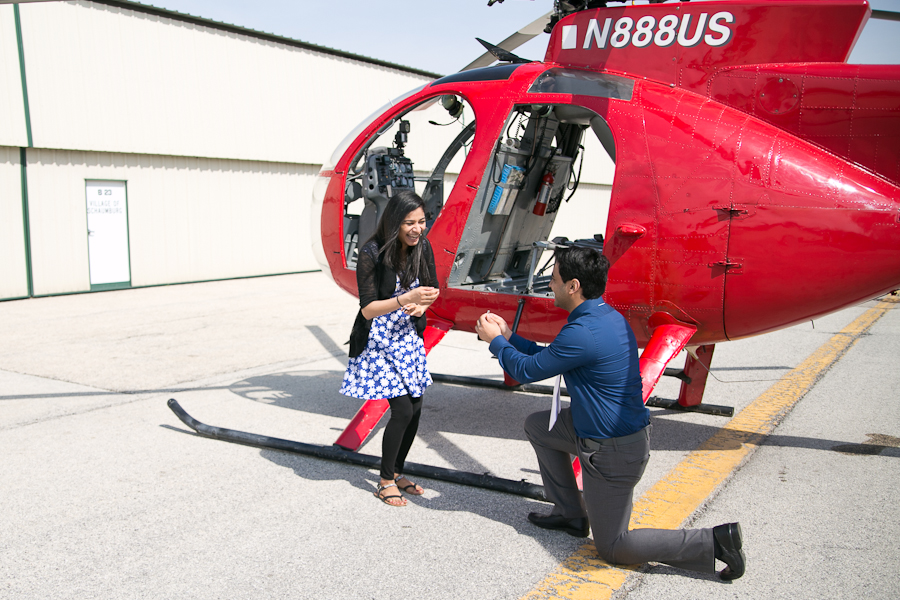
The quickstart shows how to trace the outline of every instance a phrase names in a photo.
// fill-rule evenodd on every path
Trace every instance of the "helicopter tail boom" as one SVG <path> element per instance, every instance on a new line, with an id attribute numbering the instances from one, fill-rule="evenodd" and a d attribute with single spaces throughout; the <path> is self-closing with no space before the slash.
<path id="1" fill-rule="evenodd" d="M 840 63 L 797 63 L 793 64 L 758 65 L 723 69 L 710 79 L 708 97 L 758 118 L 863 166 L 896 184 L 900 184 L 900 65 L 856 65 Z"/>

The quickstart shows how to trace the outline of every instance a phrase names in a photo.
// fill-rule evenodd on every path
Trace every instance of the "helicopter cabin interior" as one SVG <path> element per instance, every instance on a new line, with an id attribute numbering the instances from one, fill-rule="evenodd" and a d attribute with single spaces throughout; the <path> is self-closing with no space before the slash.
<path id="1" fill-rule="evenodd" d="M 554 230 L 554 225 L 578 189 L 585 160 L 585 136 L 594 136 L 599 143 L 589 146 L 607 154 L 615 164 L 616 152 L 612 133 L 604 117 L 577 104 L 515 104 L 508 116 L 478 190 L 463 232 L 447 283 L 448 287 L 522 295 L 552 296 L 549 285 L 553 245 L 568 240 L 567 232 Z M 470 106 L 459 96 L 451 95 L 432 98 L 389 122 L 362 148 L 352 164 L 345 191 L 344 210 L 344 241 L 348 267 L 355 268 L 357 247 L 369 239 L 390 197 L 402 189 L 416 190 L 425 202 L 428 228 L 439 216 L 476 134 L 476 122 Z M 615 76 L 556 68 L 537 77 L 529 92 L 545 94 L 549 91 L 609 98 L 631 99 L 631 82 Z M 576 241 L 602 249 L 604 228 Z M 433 119 L 435 106 L 443 108 L 454 121 L 445 125 Z M 440 131 L 443 139 L 418 140 L 414 133 L 421 127 L 430 133 Z M 449 135 L 441 126 L 459 124 Z M 420 168 L 422 164 L 435 165 L 427 171 Z"/>

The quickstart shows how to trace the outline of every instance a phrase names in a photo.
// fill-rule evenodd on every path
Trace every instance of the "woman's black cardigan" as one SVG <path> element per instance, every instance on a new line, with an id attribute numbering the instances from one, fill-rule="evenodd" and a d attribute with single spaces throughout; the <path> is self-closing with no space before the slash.
<path id="1" fill-rule="evenodd" d="M 395 289 L 397 274 L 383 263 L 383 255 L 379 255 L 379 244 L 372 238 L 359 249 L 357 264 L 357 280 L 360 304 L 361 308 L 376 300 L 382 300 L 391 298 Z M 360 309 L 357 315 L 350 337 L 350 349 L 349 356 L 353 358 L 358 357 L 366 347 L 371 326 L 373 320 L 365 319 Z M 426 266 L 425 273 L 419 273 L 419 283 L 423 286 L 438 287 L 433 251 L 426 237 L 421 237 L 419 243 L 423 244 Z M 419 336 L 422 337 L 427 323 L 426 315 L 411 317 Z"/>

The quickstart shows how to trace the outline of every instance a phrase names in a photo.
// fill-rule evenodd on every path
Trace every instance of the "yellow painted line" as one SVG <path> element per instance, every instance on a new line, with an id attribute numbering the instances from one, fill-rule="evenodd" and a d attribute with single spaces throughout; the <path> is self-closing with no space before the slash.
<path id="1" fill-rule="evenodd" d="M 725 426 L 686 458 L 635 502 L 629 528 L 678 529 L 756 449 L 827 370 L 839 360 L 874 323 L 900 302 L 900 298 L 884 297 L 878 304 L 861 315 L 746 407 Z M 599 558 L 592 544 L 586 544 L 567 559 L 521 600 L 602 600 L 609 599 L 623 587 L 630 576 L 635 575 L 636 569 L 613 567 Z"/>

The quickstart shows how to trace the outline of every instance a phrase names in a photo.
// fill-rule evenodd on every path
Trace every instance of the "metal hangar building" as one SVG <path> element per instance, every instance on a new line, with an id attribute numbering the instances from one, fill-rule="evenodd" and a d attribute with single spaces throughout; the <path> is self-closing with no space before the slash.
<path id="1" fill-rule="evenodd" d="M 317 172 L 353 126 L 393 99 L 441 75 L 129 1 L 95 0 L 91 1 L 0 3 L 0 300 L 319 270 L 310 241 L 310 205 Z M 591 231 L 606 215 L 613 165 L 587 169 L 577 195 L 592 205 Z M 586 218 L 580 210 L 568 210 L 567 231 Z"/>

